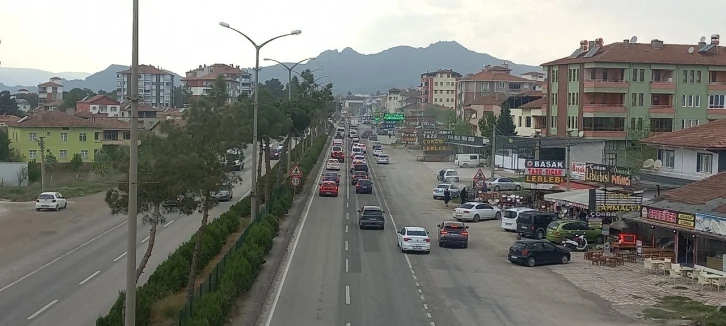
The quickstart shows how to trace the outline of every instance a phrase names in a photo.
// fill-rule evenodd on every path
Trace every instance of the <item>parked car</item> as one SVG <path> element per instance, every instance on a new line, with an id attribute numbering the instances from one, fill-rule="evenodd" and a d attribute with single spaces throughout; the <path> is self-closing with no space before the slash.
<path id="1" fill-rule="evenodd" d="M 498 207 L 494 207 L 487 203 L 475 202 L 467 202 L 454 209 L 453 218 L 459 221 L 466 220 L 478 222 L 482 219 L 500 219 L 502 215 L 501 211 Z"/>
<path id="2" fill-rule="evenodd" d="M 340 170 L 340 162 L 336 159 L 329 159 L 326 163 L 326 170 Z"/>
<path id="3" fill-rule="evenodd" d="M 233 195 L 232 187 L 228 184 L 218 185 L 218 190 L 214 191 L 211 195 L 212 198 L 219 201 L 228 201 L 232 199 Z"/>
<path id="4" fill-rule="evenodd" d="M 486 161 L 486 157 L 481 154 L 456 154 L 454 162 L 456 166 L 465 168 L 472 167 L 481 167 L 485 166 Z"/>
<path id="5" fill-rule="evenodd" d="M 381 164 L 389 164 L 390 162 L 390 157 L 388 154 L 382 153 L 376 157 L 376 163 Z"/>
<path id="6" fill-rule="evenodd" d="M 521 183 L 515 181 L 509 178 L 495 177 L 486 180 L 487 189 L 491 189 L 494 191 L 507 190 L 511 190 L 518 191 L 522 189 Z"/>
<path id="7" fill-rule="evenodd" d="M 356 182 L 356 186 L 355 193 L 358 194 L 372 194 L 373 192 L 373 183 L 368 179 L 360 179 Z"/>
<path id="8" fill-rule="evenodd" d="M 511 263 L 522 264 L 531 267 L 541 264 L 556 263 L 566 264 L 570 261 L 571 257 L 570 251 L 562 246 L 556 245 L 546 240 L 523 239 L 525 240 L 516 240 L 509 250 L 508 259 Z"/>
<path id="9" fill-rule="evenodd" d="M 402 253 L 413 251 L 423 252 L 429 254 L 431 249 L 430 244 L 431 240 L 429 236 L 429 232 L 423 227 L 404 227 L 397 232 L 397 245 L 400 249 Z"/>
<path id="10" fill-rule="evenodd" d="M 330 196 L 337 197 L 338 195 L 338 185 L 333 181 L 324 181 L 319 184 L 319 196 L 321 197 L 326 196 Z"/>
<path id="11" fill-rule="evenodd" d="M 444 221 L 437 225 L 438 229 L 438 246 L 441 247 L 456 246 L 466 248 L 468 247 L 468 242 L 469 234 L 467 230 L 470 228 L 463 223 L 456 221 Z"/>
<path id="12" fill-rule="evenodd" d="M 459 182 L 459 176 L 457 171 L 453 169 L 441 169 L 437 175 L 437 180 L 444 182 Z"/>
<path id="13" fill-rule="evenodd" d="M 385 211 L 378 206 L 369 206 L 367 205 L 358 210 L 359 216 L 358 220 L 359 224 L 359 229 L 376 228 L 381 230 L 385 230 L 385 219 L 384 215 Z"/>
<path id="14" fill-rule="evenodd" d="M 67 208 L 67 201 L 65 197 L 61 194 L 57 192 L 42 192 L 38 197 L 36 201 L 35 207 L 36 211 L 47 210 L 52 210 L 56 211 Z"/>
<path id="15" fill-rule="evenodd" d="M 551 221 L 558 220 L 557 214 L 551 212 L 533 211 L 528 211 L 526 212 L 521 212 L 517 220 L 517 231 L 521 236 L 528 237 L 533 237 L 537 239 L 545 239 L 547 227 Z"/>
<path id="16" fill-rule="evenodd" d="M 558 221 L 553 221 L 548 224 L 546 232 L 546 239 L 552 242 L 561 243 L 564 238 L 571 238 L 577 235 L 584 235 L 589 243 L 593 243 L 602 244 L 604 241 L 604 237 L 602 234 L 602 229 L 590 227 L 587 222 L 576 220 L 556 220 Z"/>
<path id="17" fill-rule="evenodd" d="M 531 208 L 525 207 L 515 207 L 513 208 L 505 209 L 502 215 L 501 227 L 507 231 L 517 231 L 517 219 L 522 212 L 534 211 L 536 210 Z"/>
<path id="18" fill-rule="evenodd" d="M 449 188 L 451 198 L 455 198 L 459 196 L 459 191 L 460 191 L 456 185 L 451 184 L 447 183 L 442 183 L 444 184 L 440 184 L 435 188 L 432 190 L 433 199 L 443 199 L 444 195 L 444 191 Z"/>

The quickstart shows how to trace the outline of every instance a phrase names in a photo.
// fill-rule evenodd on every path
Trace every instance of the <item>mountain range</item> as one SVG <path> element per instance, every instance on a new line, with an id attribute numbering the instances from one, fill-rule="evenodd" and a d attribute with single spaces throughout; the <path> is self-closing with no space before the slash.
<path id="1" fill-rule="evenodd" d="M 454 41 L 441 41 L 424 48 L 416 48 L 408 46 L 400 46 L 388 49 L 376 54 L 361 54 L 350 48 L 324 51 L 312 61 L 298 66 L 297 71 L 322 68 L 322 71 L 316 72 L 316 76 L 327 75 L 335 88 L 335 93 L 342 94 L 348 92 L 370 94 L 380 91 L 384 93 L 391 88 L 401 88 L 412 87 L 420 84 L 420 73 L 442 69 L 451 69 L 464 75 L 478 72 L 486 65 L 498 65 L 506 62 L 512 70 L 512 75 L 532 71 L 541 71 L 541 67 L 517 64 L 483 53 L 472 51 Z M 82 73 L 55 73 L 32 69 L 12 68 L 0 68 L 0 91 L 5 90 L 16 91 L 22 87 L 36 92 L 36 85 L 55 76 L 66 79 L 64 85 L 66 89 L 79 88 L 87 88 L 94 90 L 114 91 L 116 87 L 116 72 L 128 69 L 128 66 L 112 65 L 104 70 L 84 77 Z M 261 68 L 260 81 L 276 78 L 285 83 L 288 75 L 286 69 L 279 64 Z M 37 82 L 27 83 L 37 78 Z"/>

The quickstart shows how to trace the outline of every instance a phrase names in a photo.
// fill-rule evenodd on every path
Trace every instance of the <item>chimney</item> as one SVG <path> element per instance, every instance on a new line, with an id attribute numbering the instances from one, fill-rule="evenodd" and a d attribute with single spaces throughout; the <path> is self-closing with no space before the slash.
<path id="1" fill-rule="evenodd" d="M 662 49 L 664 45 L 664 42 L 658 39 L 653 39 L 652 41 L 651 39 L 651 44 L 654 49 Z"/>
<path id="2" fill-rule="evenodd" d="M 720 35 L 718 34 L 715 34 L 711 35 L 711 44 L 718 45 L 719 45 L 720 41 Z"/>
<path id="3" fill-rule="evenodd" d="M 624 39 L 623 42 L 623 44 L 629 44 L 630 42 L 630 40 L 628 39 Z"/>

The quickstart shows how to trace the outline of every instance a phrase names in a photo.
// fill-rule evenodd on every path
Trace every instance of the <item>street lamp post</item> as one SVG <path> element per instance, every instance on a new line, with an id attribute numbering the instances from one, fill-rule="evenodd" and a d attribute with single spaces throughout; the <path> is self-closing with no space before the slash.
<path id="1" fill-rule="evenodd" d="M 264 61 L 271 61 L 279 64 L 285 68 L 288 72 L 288 100 L 292 102 L 292 90 L 291 86 L 293 69 L 299 65 L 307 61 L 311 61 L 316 58 L 307 58 L 300 61 L 296 63 L 290 67 L 284 63 L 274 59 L 266 58 L 265 57 Z M 288 148 L 284 149 L 287 151 L 287 172 L 291 171 L 292 151 L 292 138 L 288 143 Z"/>
<path id="2" fill-rule="evenodd" d="M 258 182 L 257 178 L 258 150 L 258 122 L 259 100 L 259 75 L 260 51 L 264 46 L 277 39 L 288 36 L 301 34 L 301 30 L 294 30 L 289 33 L 274 37 L 260 44 L 257 43 L 245 34 L 229 25 L 228 23 L 220 22 L 219 25 L 230 30 L 234 31 L 242 36 L 250 42 L 255 48 L 255 80 L 253 104 L 253 121 L 252 164 L 251 176 L 252 180 L 252 184 L 250 192 L 251 198 L 251 216 L 257 217 L 258 208 L 257 205 L 257 186 Z"/>

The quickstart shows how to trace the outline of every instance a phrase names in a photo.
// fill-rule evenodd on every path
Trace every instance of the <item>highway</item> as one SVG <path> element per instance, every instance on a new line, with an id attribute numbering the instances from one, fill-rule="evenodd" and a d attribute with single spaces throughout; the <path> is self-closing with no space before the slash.
<path id="1" fill-rule="evenodd" d="M 125 289 L 126 246 L 127 238 L 126 216 L 113 216 L 109 213 L 98 218 L 75 232 L 63 235 L 62 239 L 0 268 L 0 325 L 45 325 L 64 326 L 93 325 L 98 316 L 106 314 L 117 298 L 119 290 Z M 175 214 L 167 215 L 165 223 L 159 226 L 152 255 L 139 284 L 144 283 L 159 264 L 198 229 L 202 217 L 196 213 L 189 216 Z M 221 203 L 210 212 L 211 217 L 216 218 L 238 200 L 250 193 L 250 155 L 246 155 L 245 164 L 247 169 L 242 172 L 243 183 L 234 185 L 233 201 Z M 149 227 L 139 223 L 137 238 L 139 243 L 136 255 L 139 262 L 146 249 Z M 69 211 L 74 207 L 69 204 Z"/>
<path id="2" fill-rule="evenodd" d="M 283 264 L 280 279 L 268 300 L 262 326 L 313 325 L 378 326 L 382 325 L 467 326 L 475 325 L 524 326 L 598 325 L 607 326 L 644 325 L 616 313 L 606 301 L 593 294 L 579 289 L 544 266 L 530 268 L 514 265 L 507 261 L 507 250 L 515 239 L 514 234 L 502 231 L 497 220 L 470 224 L 471 237 L 468 249 L 439 248 L 435 244 L 436 224 L 451 219 L 452 208 L 445 208 L 442 201 L 431 200 L 431 190 L 437 183 L 434 171 L 416 160 L 416 153 L 384 146 L 384 151 L 391 156 L 391 165 L 377 165 L 368 154 L 375 190 L 373 195 L 355 195 L 346 172 L 342 170 L 341 192 L 338 198 L 319 198 L 316 191 L 310 199 L 294 237 L 292 248 Z M 401 254 L 395 243 L 395 232 L 404 226 L 421 226 L 427 228 L 434 239 L 431 254 Z M 357 230 L 356 209 L 362 205 L 379 205 L 387 211 L 386 230 Z M 384 136 L 383 143 L 391 142 Z"/>

